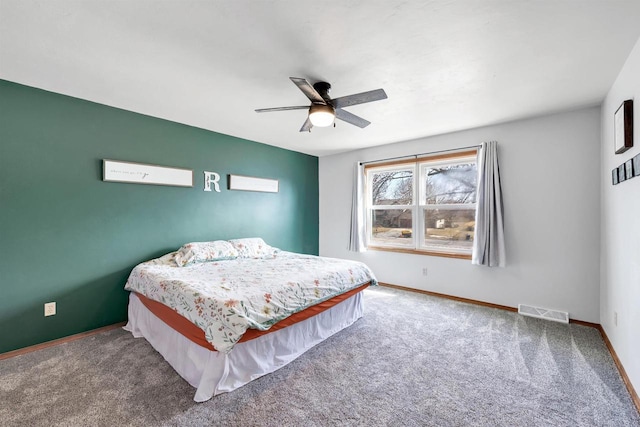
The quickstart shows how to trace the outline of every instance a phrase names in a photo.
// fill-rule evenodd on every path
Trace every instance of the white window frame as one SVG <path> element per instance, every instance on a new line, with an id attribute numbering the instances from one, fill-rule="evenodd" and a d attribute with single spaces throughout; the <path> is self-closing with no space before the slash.
<path id="1" fill-rule="evenodd" d="M 367 245 L 372 247 L 410 249 L 415 248 L 415 229 L 417 210 L 417 192 L 415 182 L 417 167 L 415 163 L 412 165 L 404 163 L 393 166 L 381 166 L 368 169 L 366 173 L 367 215 Z M 373 195 L 373 189 L 370 182 L 368 173 L 401 171 L 402 170 L 413 170 L 413 186 L 412 203 L 408 205 L 372 205 Z M 407 239 L 407 245 L 400 245 L 386 244 L 382 242 L 372 242 L 372 219 L 374 210 L 389 210 L 391 209 L 407 209 L 412 211 L 412 234 L 411 239 Z"/>
<path id="2" fill-rule="evenodd" d="M 426 205 L 426 181 L 422 175 L 426 168 L 467 163 L 477 163 L 477 150 L 469 151 L 438 156 L 423 157 L 417 159 L 367 165 L 365 168 L 366 204 L 367 221 L 366 226 L 366 244 L 369 249 L 422 254 L 456 258 L 471 259 L 471 248 L 449 248 L 426 244 L 424 240 L 425 210 L 466 209 L 476 211 L 477 203 L 446 204 Z M 413 190 L 412 205 L 373 205 L 373 198 L 371 180 L 374 173 L 379 172 L 397 171 L 400 170 L 413 170 Z M 402 245 L 382 242 L 373 240 L 372 228 L 373 224 L 373 211 L 387 209 L 410 209 L 412 213 L 412 233 L 411 240 L 407 239 L 407 245 Z"/>

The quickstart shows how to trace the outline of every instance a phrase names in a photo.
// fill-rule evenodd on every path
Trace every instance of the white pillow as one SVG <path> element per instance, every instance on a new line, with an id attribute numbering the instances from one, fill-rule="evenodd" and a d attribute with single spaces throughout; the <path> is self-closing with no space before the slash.
<path id="1" fill-rule="evenodd" d="M 185 244 L 176 252 L 175 259 L 176 265 L 183 267 L 196 263 L 209 262 L 214 261 L 234 259 L 238 257 L 238 252 L 232 244 L 226 241 L 219 240 L 208 242 L 194 242 Z"/>
<path id="2" fill-rule="evenodd" d="M 273 257 L 278 250 L 277 248 L 272 247 L 265 243 L 262 238 L 245 238 L 241 239 L 228 240 L 238 252 L 238 258 L 262 258 Z"/>

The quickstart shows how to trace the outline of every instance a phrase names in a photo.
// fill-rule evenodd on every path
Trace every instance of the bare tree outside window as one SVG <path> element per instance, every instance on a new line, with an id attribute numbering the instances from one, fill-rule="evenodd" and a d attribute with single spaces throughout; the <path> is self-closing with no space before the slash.
<path id="1" fill-rule="evenodd" d="M 471 249 L 475 232 L 475 209 L 477 185 L 477 171 L 475 163 L 463 163 L 434 167 L 424 166 L 422 175 L 425 180 L 425 204 L 423 213 L 424 221 L 424 246 L 460 249 Z"/>
<path id="2" fill-rule="evenodd" d="M 443 204 L 476 203 L 477 171 L 475 163 L 471 164 L 462 164 L 450 165 L 439 167 L 425 167 L 426 173 L 423 174 L 426 182 L 425 187 L 425 196 L 426 204 Z"/>
<path id="3" fill-rule="evenodd" d="M 371 181 L 372 191 L 372 204 L 380 208 L 372 211 L 372 238 L 378 242 L 394 244 L 402 246 L 413 245 L 413 216 L 412 209 L 414 189 L 414 168 L 406 170 L 385 171 L 374 173 Z M 401 205 L 406 208 L 398 209 Z"/>
<path id="4" fill-rule="evenodd" d="M 372 187 L 372 197 L 374 205 L 408 205 L 412 204 L 413 194 L 413 170 L 400 170 L 402 171 L 382 172 L 373 174 Z"/>

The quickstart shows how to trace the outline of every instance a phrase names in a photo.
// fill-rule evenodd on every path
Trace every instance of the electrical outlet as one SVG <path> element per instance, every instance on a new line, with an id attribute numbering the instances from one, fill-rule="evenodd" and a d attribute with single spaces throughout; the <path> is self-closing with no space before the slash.
<path id="1" fill-rule="evenodd" d="M 428 271 L 427 267 L 424 267 L 422 270 L 422 272 L 423 276 L 427 276 Z"/>
<path id="2" fill-rule="evenodd" d="M 56 314 L 56 303 L 54 302 L 44 303 L 44 316 L 51 316 Z"/>
<path id="3" fill-rule="evenodd" d="M 614 326 L 617 326 L 618 322 L 618 314 L 615 310 L 613 313 L 613 320 Z"/>

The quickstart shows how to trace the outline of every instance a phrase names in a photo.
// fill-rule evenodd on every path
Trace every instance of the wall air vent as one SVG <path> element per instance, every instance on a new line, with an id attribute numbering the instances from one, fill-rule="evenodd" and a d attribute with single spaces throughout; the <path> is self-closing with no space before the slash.
<path id="1" fill-rule="evenodd" d="M 561 311 L 546 309 L 523 304 L 518 304 L 518 313 L 522 315 L 544 319 L 564 323 L 569 323 L 569 313 Z"/>

